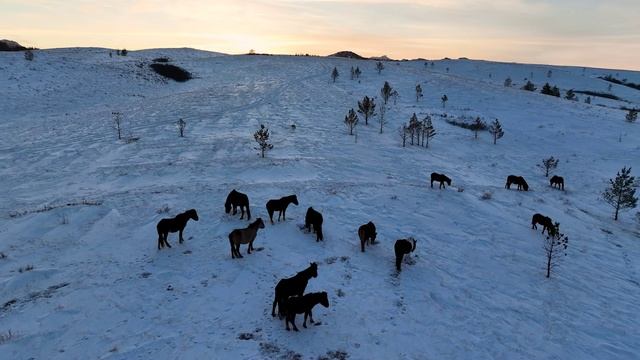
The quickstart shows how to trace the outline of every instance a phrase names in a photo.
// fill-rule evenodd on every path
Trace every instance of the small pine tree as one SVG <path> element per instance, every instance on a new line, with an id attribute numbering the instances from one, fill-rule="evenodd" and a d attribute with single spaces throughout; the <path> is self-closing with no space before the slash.
<path id="1" fill-rule="evenodd" d="M 632 123 L 636 121 L 638 117 L 638 110 L 634 109 L 630 109 L 626 115 L 625 118 L 627 122 Z"/>
<path id="2" fill-rule="evenodd" d="M 411 145 L 414 145 L 414 139 L 417 133 L 419 133 L 420 122 L 418 120 L 416 113 L 415 114 L 414 112 L 409 121 L 409 124 L 407 128 L 411 137 Z"/>
<path id="3" fill-rule="evenodd" d="M 381 74 L 381 72 L 384 68 L 384 64 L 380 61 L 378 61 L 376 65 L 376 69 L 378 72 L 378 74 Z"/>
<path id="4" fill-rule="evenodd" d="M 589 95 L 585 100 L 584 102 L 587 104 L 591 104 L 591 98 Z"/>
<path id="5" fill-rule="evenodd" d="M 545 84 L 541 90 L 541 93 L 547 95 L 552 95 L 553 93 L 551 85 L 549 83 L 545 83 Z"/>
<path id="6" fill-rule="evenodd" d="M 507 87 L 511 87 L 512 85 L 512 81 L 511 77 L 507 77 L 504 82 L 504 86 Z"/>
<path id="7" fill-rule="evenodd" d="M 561 258 L 565 257 L 568 246 L 568 236 L 560 232 L 560 225 L 557 221 L 548 231 L 548 234 L 545 240 L 544 247 L 546 258 L 546 277 L 550 278 L 552 271 L 558 264 Z"/>
<path id="8" fill-rule="evenodd" d="M 543 159 L 541 163 L 537 165 L 538 167 L 544 171 L 545 175 L 545 177 L 548 177 L 551 171 L 557 168 L 557 167 L 559 163 L 559 159 L 555 159 L 552 155 L 550 158 L 544 159 Z"/>
<path id="9" fill-rule="evenodd" d="M 344 122 L 350 132 L 351 133 L 348 134 L 353 135 L 353 131 L 357 124 L 359 119 L 354 109 L 350 109 L 348 113 L 349 114 L 345 116 Z"/>
<path id="10" fill-rule="evenodd" d="M 521 88 L 524 90 L 533 92 L 534 91 L 537 89 L 535 85 L 530 81 L 526 81 L 528 82 Z"/>
<path id="11" fill-rule="evenodd" d="M 473 132 L 474 130 L 474 138 L 478 140 L 478 135 L 479 131 L 487 128 L 487 126 L 485 122 L 478 116 L 469 127 Z"/>
<path id="12" fill-rule="evenodd" d="M 430 116 L 428 116 L 423 120 L 423 124 L 422 129 L 423 133 L 422 137 L 423 139 L 423 143 L 426 139 L 426 148 L 429 148 L 429 140 L 436 136 L 436 132 L 433 126 L 432 121 Z"/>
<path id="13" fill-rule="evenodd" d="M 553 86 L 551 95 L 555 96 L 556 97 L 560 97 L 561 95 L 559 88 L 557 86 Z"/>
<path id="14" fill-rule="evenodd" d="M 339 75 L 339 73 L 337 69 L 337 67 L 334 67 L 333 71 L 332 69 L 331 77 L 334 83 L 335 83 L 335 82 Z"/>
<path id="15" fill-rule="evenodd" d="M 121 134 L 122 136 L 122 114 L 119 112 L 112 112 L 113 120 L 114 122 L 114 126 L 117 132 L 118 136 L 118 140 L 120 140 L 122 139 Z"/>
<path id="16" fill-rule="evenodd" d="M 376 105 L 373 98 L 369 98 L 368 96 L 365 96 L 362 101 L 358 101 L 358 113 L 362 114 L 364 116 L 365 120 L 365 125 L 368 126 L 368 119 L 373 116 L 375 116 L 375 111 Z"/>
<path id="17" fill-rule="evenodd" d="M 116 51 L 117 56 L 120 56 L 121 54 L 121 52 L 118 48 Z"/>
<path id="18" fill-rule="evenodd" d="M 355 79 L 355 70 L 353 66 L 351 66 L 350 71 L 350 79 L 353 80 Z"/>
<path id="19" fill-rule="evenodd" d="M 393 91 L 393 89 L 387 81 L 386 80 L 382 88 L 381 89 L 381 95 L 384 101 L 385 106 L 386 105 L 388 101 L 388 100 L 391 96 Z"/>
<path id="20" fill-rule="evenodd" d="M 567 90 L 565 97 L 565 99 L 569 100 L 574 101 L 576 100 L 576 96 L 573 90 L 574 89 L 569 89 L 571 90 Z"/>
<path id="21" fill-rule="evenodd" d="M 547 77 L 550 78 L 552 77 L 552 70 L 549 70 L 547 73 Z"/>
<path id="22" fill-rule="evenodd" d="M 34 57 L 34 54 L 32 50 L 28 49 L 24 52 L 24 56 L 25 60 L 29 61 L 33 61 Z"/>
<path id="23" fill-rule="evenodd" d="M 448 100 L 448 98 L 446 94 L 441 97 L 442 105 L 442 107 L 445 108 L 446 104 L 446 103 Z"/>
<path id="24" fill-rule="evenodd" d="M 179 133 L 180 137 L 184 137 L 184 130 L 186 126 L 186 123 L 181 117 L 177 123 L 177 126 L 179 130 Z"/>
<path id="25" fill-rule="evenodd" d="M 359 67 L 356 67 L 355 72 L 354 71 L 355 75 L 355 76 L 358 80 L 359 78 L 359 77 L 361 74 L 361 69 L 360 71 Z"/>
<path id="26" fill-rule="evenodd" d="M 420 98 L 424 97 L 423 96 L 423 92 L 420 84 L 417 84 L 415 88 L 416 94 L 416 102 L 418 102 Z"/>
<path id="27" fill-rule="evenodd" d="M 272 150 L 273 146 L 269 141 L 270 134 L 268 129 L 264 125 L 260 125 L 260 129 L 254 133 L 254 138 L 258 145 L 255 149 L 260 151 L 262 159 L 264 157 L 266 150 Z"/>
<path id="28" fill-rule="evenodd" d="M 610 187 L 605 190 L 603 194 L 603 199 L 615 209 L 614 220 L 618 221 L 618 214 L 620 210 L 632 209 L 636 207 L 638 198 L 635 195 L 635 177 L 630 175 L 631 169 L 624 167 L 621 171 L 617 173 L 615 180 L 610 179 Z"/>
<path id="29" fill-rule="evenodd" d="M 494 142 L 494 146 L 497 142 L 497 138 L 498 140 L 504 136 L 504 132 L 498 119 L 495 119 L 491 124 L 488 131 L 492 134 Z"/>
<path id="30" fill-rule="evenodd" d="M 390 95 L 392 99 L 393 98 L 394 105 L 398 104 L 397 103 L 397 101 L 399 97 L 399 93 L 394 89 L 391 93 Z"/>
<path id="31" fill-rule="evenodd" d="M 128 52 L 126 49 L 122 49 L 120 53 L 121 56 L 127 56 Z"/>

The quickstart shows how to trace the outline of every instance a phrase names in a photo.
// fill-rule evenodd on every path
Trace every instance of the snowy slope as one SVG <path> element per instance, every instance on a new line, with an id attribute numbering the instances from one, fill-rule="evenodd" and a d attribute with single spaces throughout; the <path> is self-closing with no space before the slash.
<path id="1" fill-rule="evenodd" d="M 640 91 L 617 85 L 611 89 L 627 103 L 594 98 L 591 105 L 518 90 L 531 74 L 539 89 L 546 80 L 563 89 L 607 91 L 608 84 L 597 77 L 608 74 L 640 83 L 640 72 L 468 61 L 436 61 L 433 69 L 420 62 L 388 63 L 381 76 L 374 70 L 375 62 L 332 58 L 229 56 L 186 49 L 158 49 L 110 58 L 106 49 L 60 49 L 36 52 L 36 61 L 26 62 L 20 53 L 0 53 L 0 253 L 0 310 L 0 359 L 173 358 L 259 359 L 340 358 L 343 351 L 352 359 L 634 359 L 640 349 L 640 228 L 631 211 L 614 223 L 611 209 L 598 198 L 610 178 L 624 165 L 640 172 L 640 125 L 626 123 L 620 106 L 640 107 Z M 307 291 L 328 291 L 331 306 L 313 311 L 320 324 L 300 331 L 292 334 L 270 315 L 274 284 L 314 262 L 319 262 L 319 276 L 308 283 Z M 297 193 L 301 205 L 288 208 L 287 221 L 267 226 L 257 234 L 256 253 L 232 261 L 226 234 L 248 223 L 223 213 L 225 195 L 233 188 L 250 195 L 253 217 L 269 218 L 263 205 L 270 199 Z M 396 129 L 415 112 L 500 118 L 507 134 L 494 146 L 485 132 L 476 141 L 470 132 L 433 117 L 437 134 L 430 149 L 402 146 Z M 400 98 L 387 112 L 389 123 L 380 135 L 375 123 L 357 128 L 357 144 L 347 133 L 341 119 L 364 95 L 377 96 L 385 80 L 398 90 Z M 550 280 L 544 277 L 543 236 L 530 228 L 531 215 L 538 211 L 560 222 L 570 239 L 568 254 Z M 176 233 L 168 236 L 173 248 L 157 251 L 155 225 L 159 220 L 191 208 L 197 208 L 201 220 L 187 224 L 184 244 L 178 244 Z M 144 66 L 156 56 L 167 56 L 196 76 L 187 83 L 166 82 Z M 567 192 L 552 189 L 535 164 L 552 155 L 562 159 L 556 173 L 565 177 Z M 393 242 L 408 235 L 418 239 L 417 249 L 399 275 L 394 269 Z M 299 229 L 309 205 L 324 214 L 324 243 Z M 262 123 L 270 127 L 274 148 L 264 160 L 255 154 L 252 134 Z M 379 243 L 360 253 L 357 226 L 372 220 L 377 225 Z M 111 111 L 124 113 L 126 135 L 140 138 L 131 144 L 116 140 Z M 451 176 L 454 185 L 445 190 L 429 189 L 427 179 L 433 170 Z M 508 174 L 525 175 L 533 191 L 525 192 L 503 189 Z M 349 67 L 358 66 L 364 71 L 360 82 L 348 80 Z M 181 117 L 187 122 L 186 138 L 178 138 L 175 123 Z M 426 97 L 416 104 L 414 88 L 420 82 Z M 328 76 L 334 65 L 342 74 L 334 85 Z M 445 92 L 450 99 L 445 110 L 438 100 Z M 507 75 L 515 81 L 513 89 L 502 86 Z M 485 192 L 492 192 L 491 200 L 480 199 Z"/>

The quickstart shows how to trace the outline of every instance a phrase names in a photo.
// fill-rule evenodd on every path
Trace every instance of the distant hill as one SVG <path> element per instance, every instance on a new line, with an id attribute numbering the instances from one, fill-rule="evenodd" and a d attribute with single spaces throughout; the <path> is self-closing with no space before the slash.
<path id="1" fill-rule="evenodd" d="M 27 49 L 16 42 L 11 40 L 3 39 L 1 40 L 0 41 L 0 51 L 22 51 Z"/>
<path id="2" fill-rule="evenodd" d="M 333 57 L 340 57 L 354 59 L 365 60 L 368 58 L 363 57 L 356 53 L 351 51 L 340 51 L 330 55 L 328 56 Z"/>
<path id="3" fill-rule="evenodd" d="M 373 57 L 368 58 L 372 60 L 385 61 L 394 61 L 394 60 L 385 55 L 381 55 L 383 56 Z"/>

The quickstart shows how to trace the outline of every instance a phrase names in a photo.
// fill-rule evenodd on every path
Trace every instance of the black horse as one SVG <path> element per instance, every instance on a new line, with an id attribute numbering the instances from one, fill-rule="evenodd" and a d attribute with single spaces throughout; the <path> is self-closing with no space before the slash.
<path id="1" fill-rule="evenodd" d="M 311 231 L 311 226 L 313 226 L 313 230 L 317 235 L 316 242 L 323 241 L 323 236 L 322 227 L 323 219 L 322 214 L 318 212 L 311 207 L 309 207 L 306 214 L 305 219 L 305 227 L 307 231 Z"/>
<path id="2" fill-rule="evenodd" d="M 529 186 L 525 180 L 522 176 L 509 175 L 507 178 L 507 181 L 505 185 L 505 188 L 510 189 L 511 184 L 516 184 L 518 190 L 522 190 L 527 191 L 529 190 Z"/>
<path id="3" fill-rule="evenodd" d="M 249 200 L 247 195 L 239 192 L 234 189 L 228 194 L 226 199 L 225 206 L 225 213 L 229 214 L 233 207 L 233 215 L 237 215 L 237 208 L 240 207 L 241 213 L 241 219 L 243 219 L 245 214 L 245 208 L 247 213 L 247 220 L 251 220 L 251 215 L 249 207 Z"/>
<path id="4" fill-rule="evenodd" d="M 275 309 L 278 304 L 278 313 L 281 319 L 286 314 L 285 305 L 285 301 L 292 295 L 302 296 L 310 278 L 317 277 L 317 265 L 314 261 L 308 268 L 298 273 L 294 276 L 290 278 L 281 279 L 275 287 L 275 295 L 272 308 L 272 316 L 276 316 Z"/>
<path id="5" fill-rule="evenodd" d="M 167 242 L 168 233 L 179 232 L 179 243 L 183 243 L 183 231 L 189 219 L 194 219 L 192 220 L 198 221 L 198 215 L 195 209 L 190 209 L 183 213 L 179 214 L 173 218 L 168 218 L 162 219 L 158 222 L 157 226 L 158 238 L 158 249 L 162 248 L 166 245 L 169 249 L 172 246 Z"/>
<path id="6" fill-rule="evenodd" d="M 410 237 L 409 239 L 400 239 L 396 241 L 394 247 L 396 259 L 396 267 L 398 271 L 401 271 L 401 265 L 404 255 L 415 251 L 416 245 L 416 240 Z"/>
<path id="7" fill-rule="evenodd" d="M 435 173 L 435 172 L 431 174 L 431 188 L 433 188 L 433 184 L 435 180 L 436 181 L 440 183 L 439 189 L 440 188 L 446 188 L 444 184 L 446 181 L 447 185 L 451 186 L 451 179 L 445 175 L 443 174 Z"/>
<path id="8" fill-rule="evenodd" d="M 557 184 L 558 189 L 565 191 L 564 190 L 564 178 L 560 176 L 556 176 L 554 175 L 550 180 L 550 186 L 555 187 Z"/>
<path id="9" fill-rule="evenodd" d="M 361 251 L 365 253 L 365 243 L 374 244 L 377 235 L 376 228 L 373 222 L 368 222 L 368 223 L 360 226 L 358 230 L 358 235 L 360 239 L 361 245 Z"/>
<path id="10" fill-rule="evenodd" d="M 531 223 L 532 223 L 532 229 L 537 229 L 537 224 L 539 224 L 543 225 L 542 233 L 544 234 L 545 229 L 549 235 L 549 230 L 554 228 L 553 222 L 551 218 L 548 217 L 538 213 L 537 213 L 533 215 Z"/>
<path id="11" fill-rule="evenodd" d="M 309 293 L 302 296 L 292 296 L 287 299 L 285 305 L 286 313 L 286 317 L 285 321 L 286 325 L 286 330 L 289 331 L 289 323 L 291 323 L 294 331 L 299 331 L 295 323 L 296 314 L 304 314 L 303 328 L 307 328 L 306 323 L 308 316 L 310 319 L 310 323 L 313 324 L 314 322 L 312 315 L 312 310 L 315 305 L 320 304 L 327 308 L 329 307 L 328 295 L 327 292 L 317 292 L 315 293 Z"/>
<path id="12" fill-rule="evenodd" d="M 279 211 L 278 221 L 280 221 L 280 216 L 284 220 L 286 220 L 286 210 L 289 204 L 292 203 L 295 205 L 298 205 L 298 200 L 296 195 L 292 195 L 284 197 L 278 199 L 273 199 L 268 201 L 266 205 L 267 210 L 269 214 L 272 225 L 274 223 L 273 219 L 273 215 L 275 211 Z"/>

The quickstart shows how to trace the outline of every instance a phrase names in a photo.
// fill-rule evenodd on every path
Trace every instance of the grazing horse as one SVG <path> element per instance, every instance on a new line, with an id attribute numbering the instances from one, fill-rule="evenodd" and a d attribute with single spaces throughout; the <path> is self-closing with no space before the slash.
<path id="1" fill-rule="evenodd" d="M 322 214 L 315 210 L 311 207 L 309 207 L 306 214 L 305 219 L 305 227 L 307 231 L 311 231 L 311 227 L 313 224 L 313 230 L 317 235 L 316 242 L 323 241 L 323 236 L 322 227 L 323 219 Z"/>
<path id="2" fill-rule="evenodd" d="M 365 253 L 365 243 L 369 243 L 370 245 L 374 244 L 377 235 L 376 228 L 373 222 L 370 221 L 366 224 L 360 226 L 358 230 L 358 235 L 360 239 L 361 245 L 361 251 Z"/>
<path id="3" fill-rule="evenodd" d="M 249 200 L 247 195 L 243 193 L 237 192 L 234 188 L 228 195 L 226 199 L 225 206 L 225 213 L 229 214 L 233 207 L 233 215 L 237 215 L 237 208 L 240 207 L 241 213 L 241 219 L 243 219 L 245 214 L 245 208 L 247 213 L 247 220 L 251 220 L 251 215 L 249 207 Z"/>
<path id="4" fill-rule="evenodd" d="M 278 221 L 280 221 L 280 217 L 282 216 L 283 221 L 286 220 L 286 210 L 289 204 L 292 203 L 298 206 L 298 200 L 296 195 L 292 195 L 284 197 L 278 199 L 273 199 L 268 201 L 266 205 L 267 210 L 269 214 L 272 225 L 274 223 L 273 219 L 273 215 L 275 211 L 279 211 Z"/>
<path id="5" fill-rule="evenodd" d="M 179 232 L 179 243 L 183 243 L 183 231 L 189 219 L 197 221 L 199 220 L 198 215 L 195 209 L 190 209 L 183 213 L 179 214 L 173 218 L 165 218 L 160 220 L 157 225 L 158 239 L 158 249 L 162 248 L 166 245 L 169 249 L 172 246 L 167 242 L 168 233 Z"/>
<path id="6" fill-rule="evenodd" d="M 232 231 L 229 235 L 229 242 L 230 242 L 232 258 L 241 258 L 243 257 L 240 252 L 240 244 L 248 244 L 248 248 L 247 253 L 251 255 L 251 250 L 253 250 L 253 243 L 257 235 L 259 229 L 265 228 L 264 222 L 261 218 L 257 218 L 257 220 L 250 224 L 247 228 L 243 229 L 236 229 Z"/>
<path id="7" fill-rule="evenodd" d="M 416 245 L 416 240 L 411 237 L 407 239 L 400 239 L 396 241 L 394 247 L 396 259 L 396 267 L 398 271 L 401 271 L 401 265 L 404 255 L 415 251 Z"/>
<path id="8" fill-rule="evenodd" d="M 285 301 L 292 295 L 302 296 L 310 278 L 317 277 L 317 265 L 314 261 L 308 268 L 298 273 L 294 276 L 290 278 L 281 279 L 275 287 L 275 295 L 272 308 L 272 316 L 276 316 L 275 309 L 277 303 L 279 317 L 282 319 L 285 314 Z"/>
<path id="9" fill-rule="evenodd" d="M 446 182 L 450 187 L 451 185 L 451 179 L 445 175 L 443 174 L 435 173 L 435 172 L 431 174 L 431 188 L 433 188 L 433 184 L 435 180 L 436 181 L 440 183 L 439 189 L 443 189 L 441 188 L 446 188 L 444 184 Z"/>
<path id="10" fill-rule="evenodd" d="M 552 227 L 554 227 L 552 219 L 548 217 L 538 213 L 537 213 L 533 215 L 531 223 L 532 223 L 532 229 L 537 229 L 537 224 L 539 224 L 543 225 L 542 233 L 544 234 L 545 229 L 549 235 L 549 230 L 554 228 Z"/>
<path id="11" fill-rule="evenodd" d="M 559 189 L 564 191 L 564 179 L 563 177 L 554 175 L 550 180 L 550 186 L 555 187 L 556 184 L 558 188 Z"/>
<path id="12" fill-rule="evenodd" d="M 315 305 L 320 304 L 327 308 L 329 307 L 328 292 L 316 292 L 306 294 L 303 296 L 292 296 L 287 299 L 285 305 L 286 313 L 286 317 L 285 321 L 286 325 L 286 330 L 289 331 L 289 323 L 291 323 L 294 331 L 299 331 L 295 323 L 296 314 L 304 314 L 303 328 L 307 328 L 306 323 L 308 316 L 310 319 L 310 323 L 313 324 L 314 322 L 312 315 L 312 310 Z"/>
<path id="13" fill-rule="evenodd" d="M 509 175 L 507 178 L 507 181 L 505 185 L 505 188 L 510 189 L 511 184 L 516 184 L 518 190 L 522 190 L 527 191 L 529 190 L 529 186 L 525 180 L 522 176 Z"/>

